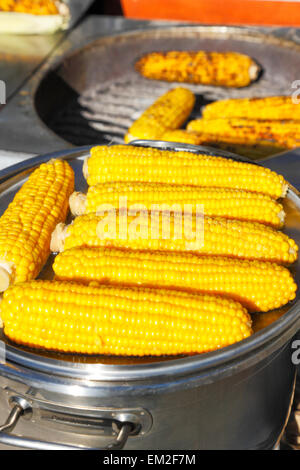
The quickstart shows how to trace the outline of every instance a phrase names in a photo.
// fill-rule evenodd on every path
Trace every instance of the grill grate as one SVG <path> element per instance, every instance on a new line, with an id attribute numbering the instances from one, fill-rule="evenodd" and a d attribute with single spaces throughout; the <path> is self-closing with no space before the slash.
<path id="1" fill-rule="evenodd" d="M 50 127 L 59 135 L 75 145 L 93 144 L 103 142 L 124 143 L 124 135 L 134 120 L 160 96 L 168 90 L 178 85 L 160 82 L 142 81 L 138 78 L 133 79 L 132 75 L 113 82 L 103 83 L 87 90 L 67 104 L 63 109 L 55 113 L 55 117 L 51 120 Z M 201 106 L 216 99 L 216 94 L 223 98 L 224 92 L 216 93 L 217 88 L 212 92 L 211 88 L 204 95 L 199 95 L 199 86 L 187 85 L 197 95 L 196 104 L 189 119 L 194 119 L 201 116 Z"/>

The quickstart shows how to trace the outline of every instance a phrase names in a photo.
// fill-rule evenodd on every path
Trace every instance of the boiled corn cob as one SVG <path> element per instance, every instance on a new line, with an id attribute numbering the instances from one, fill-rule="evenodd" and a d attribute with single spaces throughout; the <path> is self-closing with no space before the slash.
<path id="1" fill-rule="evenodd" d="M 33 14 L 34 15 L 55 15 L 59 13 L 57 6 L 57 2 L 50 0 L 0 0 L 0 11 L 4 11 Z"/>
<path id="2" fill-rule="evenodd" d="M 199 208 L 203 209 L 205 216 L 218 216 L 227 218 L 260 222 L 279 228 L 283 226 L 285 214 L 282 205 L 267 195 L 234 189 L 202 187 L 181 185 L 172 185 L 163 183 L 117 182 L 115 183 L 107 183 L 90 186 L 86 195 L 75 191 L 70 198 L 70 207 L 72 214 L 76 216 L 91 213 L 95 213 L 105 206 L 110 206 L 117 209 L 124 209 L 129 208 L 133 205 L 137 205 L 148 210 L 163 210 L 172 209 L 187 213 L 196 213 Z"/>
<path id="3" fill-rule="evenodd" d="M 50 243 L 51 235 L 57 223 L 65 220 L 68 209 L 68 199 L 74 188 L 74 176 L 73 171 L 67 162 L 60 160 L 52 160 L 47 163 L 43 164 L 30 175 L 28 179 L 17 193 L 0 219 L 0 292 L 4 291 L 12 283 L 20 282 L 35 278 L 45 263 L 50 253 Z"/>
<path id="4" fill-rule="evenodd" d="M 225 118 L 245 118 L 255 120 L 277 120 L 281 121 L 283 120 L 300 121 L 300 108 L 293 100 L 291 96 L 272 96 L 274 97 L 258 98 L 253 98 L 231 99 L 217 101 L 209 104 L 204 108 L 202 114 L 205 119 L 215 119 L 220 117 Z"/>
<path id="5" fill-rule="evenodd" d="M 259 223 L 213 218 L 187 214 L 183 216 L 170 212 L 169 214 L 144 212 L 137 216 L 130 215 L 125 211 L 113 211 L 104 215 L 87 214 L 77 217 L 71 225 L 59 223 L 52 235 L 51 248 L 53 252 L 63 251 L 76 246 L 106 246 L 145 250 L 185 252 L 192 252 L 198 254 L 231 256 L 237 258 L 264 260 L 287 264 L 293 263 L 297 258 L 298 247 L 294 241 L 285 234 Z"/>
<path id="6" fill-rule="evenodd" d="M 54 262 L 53 267 L 57 279 L 86 283 L 96 281 L 123 286 L 139 286 L 181 289 L 185 291 L 220 294 L 227 296 L 236 300 L 251 311 L 266 311 L 281 307 L 295 298 L 295 294 L 297 287 L 289 270 L 282 266 L 269 262 L 239 260 L 222 257 L 207 257 L 188 254 L 145 252 L 98 247 L 75 247 L 57 255 Z"/>
<path id="7" fill-rule="evenodd" d="M 156 100 L 149 108 L 145 110 L 139 118 L 132 124 L 124 138 L 125 142 L 129 142 L 136 139 L 160 139 L 164 132 L 170 129 L 175 129 L 180 127 L 187 119 L 194 106 L 195 100 L 195 96 L 190 90 L 180 87 L 168 91 Z"/>
<path id="8" fill-rule="evenodd" d="M 248 56 L 234 52 L 210 52 L 200 51 L 196 52 L 190 51 L 170 51 L 168 52 L 154 52 L 144 55 L 135 65 L 136 69 L 145 77 L 149 79 L 160 80 L 171 82 L 180 82 L 231 87 L 243 87 L 248 86 L 251 82 L 257 78 L 259 71 L 258 65 Z"/>
<path id="9" fill-rule="evenodd" d="M 127 356 L 168 355 L 198 353 L 214 350 L 231 344 L 246 338 L 252 334 L 250 317 L 246 310 L 237 302 L 215 296 L 184 294 L 168 291 L 85 286 L 73 283 L 53 281 L 31 281 L 8 289 L 5 293 L 1 306 L 1 314 L 4 324 L 4 334 L 13 341 L 30 347 L 78 353 L 120 355 Z"/>
<path id="10" fill-rule="evenodd" d="M 300 127 L 298 121 L 287 121 L 283 122 L 275 121 L 265 121 L 251 120 L 240 118 L 230 118 L 226 119 L 220 118 L 214 119 L 199 119 L 190 121 L 187 127 L 188 131 L 199 133 L 204 138 L 206 134 L 212 136 L 220 140 L 224 138 L 231 139 L 232 143 L 238 142 L 238 143 L 267 145 L 276 144 L 285 148 L 293 148 L 300 145 Z"/>
<path id="11" fill-rule="evenodd" d="M 236 161 L 227 158 L 196 154 L 184 151 L 174 152 L 150 148 L 126 145 L 115 145 L 111 146 L 98 146 L 91 148 L 90 157 L 85 160 L 83 168 L 84 175 L 89 185 L 114 181 L 132 181 L 180 184 L 205 187 L 209 186 L 242 189 L 267 194 L 275 198 L 285 197 L 288 187 L 283 177 L 268 169 L 260 166 Z"/>

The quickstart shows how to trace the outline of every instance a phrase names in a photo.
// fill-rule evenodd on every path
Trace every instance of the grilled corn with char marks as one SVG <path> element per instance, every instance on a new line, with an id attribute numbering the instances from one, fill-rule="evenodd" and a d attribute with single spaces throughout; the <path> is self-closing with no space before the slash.
<path id="1" fill-rule="evenodd" d="M 186 120 L 190 114 L 194 106 L 195 100 L 195 96 L 190 90 L 180 87 L 178 87 L 167 92 L 161 96 L 148 108 L 141 115 L 130 127 L 124 139 L 126 143 L 136 139 L 145 139 L 156 140 L 161 138 L 166 131 L 179 128 Z"/>
<path id="2" fill-rule="evenodd" d="M 257 78 L 259 71 L 259 66 L 247 55 L 232 52 L 178 51 L 170 51 L 168 52 L 152 52 L 145 55 L 136 63 L 135 67 L 143 76 L 149 79 L 160 80 L 171 82 L 179 82 L 220 86 L 227 87 L 243 87 L 248 86 L 251 82 Z"/>
<path id="3" fill-rule="evenodd" d="M 36 15 L 55 15 L 59 14 L 59 11 L 57 5 L 59 3 L 52 0 L 0 0 L 0 11 L 31 14 Z"/>
<path id="4" fill-rule="evenodd" d="M 264 121 L 236 118 L 217 118 L 215 119 L 199 119 L 188 122 L 187 130 L 198 134 L 204 139 L 206 135 L 213 136 L 218 140 L 225 139 L 234 143 L 241 143 L 253 145 L 257 144 L 266 146 L 273 144 L 286 148 L 293 148 L 299 146 L 300 142 L 300 136 L 299 123 L 296 121 L 287 121 L 283 122 L 273 121 Z"/>
<path id="5" fill-rule="evenodd" d="M 209 104 L 204 107 L 202 114 L 205 119 L 228 118 L 245 118 L 253 120 L 288 121 L 300 121 L 300 107 L 294 102 L 292 96 L 272 96 L 274 97 L 256 98 L 230 99 L 217 101 Z"/>

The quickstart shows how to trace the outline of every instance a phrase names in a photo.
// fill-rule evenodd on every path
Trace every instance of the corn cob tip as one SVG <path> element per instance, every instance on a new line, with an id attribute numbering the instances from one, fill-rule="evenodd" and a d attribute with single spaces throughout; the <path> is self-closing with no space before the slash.
<path id="1" fill-rule="evenodd" d="M 50 248 L 51 252 L 55 253 L 63 251 L 65 239 L 67 235 L 67 230 L 68 226 L 64 223 L 58 223 L 56 227 L 52 233 L 51 237 Z"/>
<path id="2" fill-rule="evenodd" d="M 87 180 L 89 176 L 88 167 L 88 161 L 89 157 L 86 157 L 83 164 L 83 170 L 82 168 L 84 178 Z"/>
<path id="3" fill-rule="evenodd" d="M 249 78 L 253 81 L 257 79 L 260 71 L 260 67 L 256 64 L 254 63 L 250 65 L 249 70 Z"/>
<path id="4" fill-rule="evenodd" d="M 282 193 L 281 198 L 285 198 L 287 196 L 288 188 L 289 190 L 288 183 L 284 182 L 282 186 Z"/>
<path id="5" fill-rule="evenodd" d="M 72 215 L 77 216 L 83 215 L 85 213 L 86 205 L 86 195 L 83 193 L 75 191 L 71 195 L 69 199 L 69 204 Z"/>
<path id="6" fill-rule="evenodd" d="M 283 209 L 279 212 L 278 213 L 278 218 L 280 222 L 280 225 L 283 226 L 285 222 L 285 219 L 286 215 L 284 209 Z"/>
<path id="7" fill-rule="evenodd" d="M 9 286 L 11 283 L 13 275 L 14 267 L 13 263 L 5 261 L 6 260 L 0 260 L 0 292 L 4 292 Z"/>
<path id="8" fill-rule="evenodd" d="M 124 137 L 124 142 L 127 144 L 134 140 L 139 139 L 128 132 Z"/>

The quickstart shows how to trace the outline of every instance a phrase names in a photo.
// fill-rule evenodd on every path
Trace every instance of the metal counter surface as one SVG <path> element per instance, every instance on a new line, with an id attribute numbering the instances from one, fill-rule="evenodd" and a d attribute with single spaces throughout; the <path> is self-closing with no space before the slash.
<path id="1" fill-rule="evenodd" d="M 27 79 L 23 86 L 14 92 L 9 101 L 2 109 L 0 113 L 0 148 L 19 152 L 38 153 L 60 150 L 72 146 L 53 133 L 41 122 L 35 111 L 32 100 L 36 87 L 43 76 L 71 52 L 97 38 L 126 32 L 168 27 L 176 25 L 185 27 L 188 23 L 157 21 L 151 21 L 131 20 L 121 17 L 97 16 L 89 16 L 80 24 L 67 34 L 65 38 L 52 51 L 31 77 Z M 284 40 L 291 40 L 300 45 L 300 28 L 281 28 L 247 27 L 242 29 L 252 33 L 272 34 L 277 38 Z M 16 68 L 14 74 L 18 73 Z"/>
<path id="2" fill-rule="evenodd" d="M 49 58 L 54 50 L 64 39 L 68 35 L 68 31 L 62 31 L 55 34 L 35 35 L 18 35 L 0 34 L 0 79 L 4 81 L 6 85 L 6 97 L 8 102 L 15 92 L 22 87 L 28 78 L 40 67 L 43 62 Z M 71 16 L 69 30 L 74 27 L 94 0 L 69 0 L 68 4 L 70 9 Z"/>

